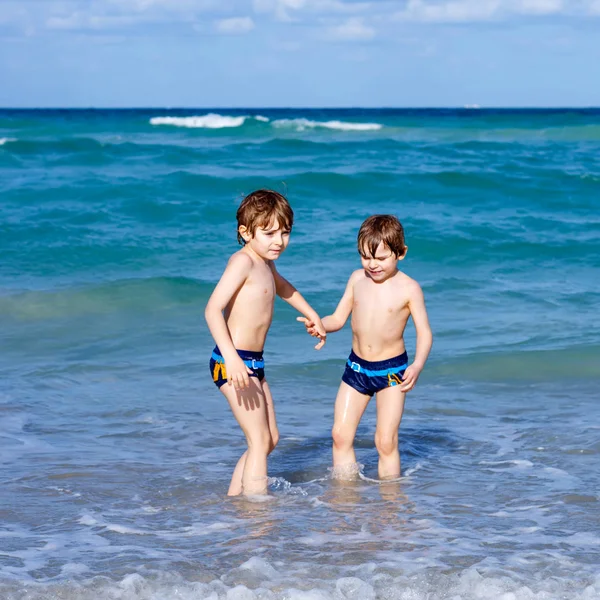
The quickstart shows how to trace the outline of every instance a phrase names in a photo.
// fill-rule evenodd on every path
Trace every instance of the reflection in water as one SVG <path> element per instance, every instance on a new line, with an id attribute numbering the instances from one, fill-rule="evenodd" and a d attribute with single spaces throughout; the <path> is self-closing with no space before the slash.
<path id="1" fill-rule="evenodd" d="M 276 498 L 269 496 L 252 496 L 248 497 L 240 497 L 233 503 L 236 509 L 236 514 L 239 519 L 245 523 L 245 537 L 248 541 L 253 540 L 259 540 L 270 536 L 278 522 L 277 513 Z"/>

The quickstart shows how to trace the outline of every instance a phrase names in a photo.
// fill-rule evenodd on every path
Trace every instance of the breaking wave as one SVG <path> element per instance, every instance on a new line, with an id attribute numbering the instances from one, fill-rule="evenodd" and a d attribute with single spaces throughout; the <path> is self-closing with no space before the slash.
<path id="1" fill-rule="evenodd" d="M 336 120 L 320 122 L 298 117 L 297 119 L 283 119 L 272 122 L 274 127 L 294 127 L 299 131 L 307 129 L 321 128 L 344 131 L 374 131 L 382 129 L 382 125 L 378 123 L 371 123 L 349 122 Z"/>
<path id="2" fill-rule="evenodd" d="M 252 119 L 262 122 L 268 122 L 269 119 L 260 115 L 251 117 L 247 116 L 226 116 L 212 113 L 201 116 L 177 117 L 168 116 L 164 117 L 154 117 L 150 119 L 150 124 L 155 125 L 168 125 L 177 127 L 217 129 L 226 128 L 234 128 L 242 126 L 248 119 Z"/>
<path id="3" fill-rule="evenodd" d="M 376 131 L 382 129 L 383 125 L 376 123 L 348 122 L 339 120 L 317 121 L 305 118 L 279 119 L 272 122 L 267 117 L 260 115 L 245 115 L 233 116 L 210 113 L 202 116 L 170 116 L 154 117 L 150 119 L 150 124 L 157 126 L 163 125 L 187 128 L 194 128 L 217 129 L 242 127 L 248 120 L 263 123 L 269 123 L 274 127 L 279 129 L 286 128 L 302 131 L 309 129 L 325 129 L 343 131 Z"/>

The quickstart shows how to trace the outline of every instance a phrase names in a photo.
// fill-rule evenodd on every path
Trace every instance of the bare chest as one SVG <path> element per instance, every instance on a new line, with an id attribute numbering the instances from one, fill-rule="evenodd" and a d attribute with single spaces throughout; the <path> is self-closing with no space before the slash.
<path id="1" fill-rule="evenodd" d="M 263 269 L 255 269 L 247 279 L 239 295 L 248 301 L 269 303 L 273 303 L 275 295 L 275 282 L 271 271 L 267 268 Z"/>
<path id="2" fill-rule="evenodd" d="M 399 315 L 408 310 L 408 301 L 405 295 L 397 285 L 388 285 L 390 286 L 377 285 L 370 281 L 361 282 L 355 286 L 354 292 L 353 313 L 360 315 L 364 315 L 368 314 L 372 317 L 383 318 L 394 317 Z"/>

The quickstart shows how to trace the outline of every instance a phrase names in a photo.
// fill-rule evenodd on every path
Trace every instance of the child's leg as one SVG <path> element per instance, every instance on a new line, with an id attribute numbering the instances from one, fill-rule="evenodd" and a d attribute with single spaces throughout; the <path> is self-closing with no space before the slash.
<path id="1" fill-rule="evenodd" d="M 279 435 L 275 417 L 274 406 L 270 388 L 266 380 L 262 380 L 262 388 L 264 393 L 267 409 L 267 416 L 270 434 L 271 434 L 271 443 L 268 452 L 270 454 L 277 444 L 279 440 Z M 240 458 L 234 470 L 228 492 L 229 497 L 241 494 L 243 489 L 242 482 L 242 477 L 247 455 L 247 450 Z"/>
<path id="2" fill-rule="evenodd" d="M 274 407 L 274 403 L 269 384 L 265 379 L 263 379 L 262 386 L 265 396 L 267 407 L 267 416 L 270 434 L 271 434 L 271 442 L 269 450 L 270 454 L 279 442 L 279 433 L 277 425 Z"/>
<path id="3" fill-rule="evenodd" d="M 250 377 L 250 387 L 240 391 L 236 390 L 232 385 L 226 384 L 220 388 L 227 399 L 234 415 L 246 437 L 248 448 L 245 460 L 237 461 L 241 469 L 241 488 L 237 493 L 252 494 L 265 494 L 267 489 L 267 457 L 271 444 L 271 434 L 269 428 L 268 411 L 265 393 L 261 384 L 256 377 Z M 232 479 L 232 487 L 234 492 L 239 488 Z"/>
<path id="4" fill-rule="evenodd" d="M 398 431 L 403 413 L 406 393 L 399 391 L 399 386 L 392 386 L 379 391 L 376 398 L 377 408 L 377 417 L 375 439 L 375 444 L 379 454 L 378 472 L 381 479 L 388 478 L 396 478 L 400 476 L 400 457 L 398 449 Z"/>
<path id="5" fill-rule="evenodd" d="M 333 468 L 349 465 L 354 465 L 356 461 L 353 444 L 358 425 L 371 396 L 360 393 L 342 380 L 337 394 L 334 413 L 334 423 L 332 431 L 333 443 Z"/>

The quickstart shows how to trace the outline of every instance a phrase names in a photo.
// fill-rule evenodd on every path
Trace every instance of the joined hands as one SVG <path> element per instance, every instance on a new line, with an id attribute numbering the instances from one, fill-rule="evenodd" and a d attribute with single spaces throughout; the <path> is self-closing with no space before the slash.
<path id="1" fill-rule="evenodd" d="M 316 350 L 320 350 L 324 345 L 326 341 L 327 334 L 323 325 L 320 319 L 314 321 L 305 317 L 297 317 L 297 321 L 301 322 L 305 325 L 307 333 L 313 337 L 319 338 L 319 341 L 315 347 Z"/>

